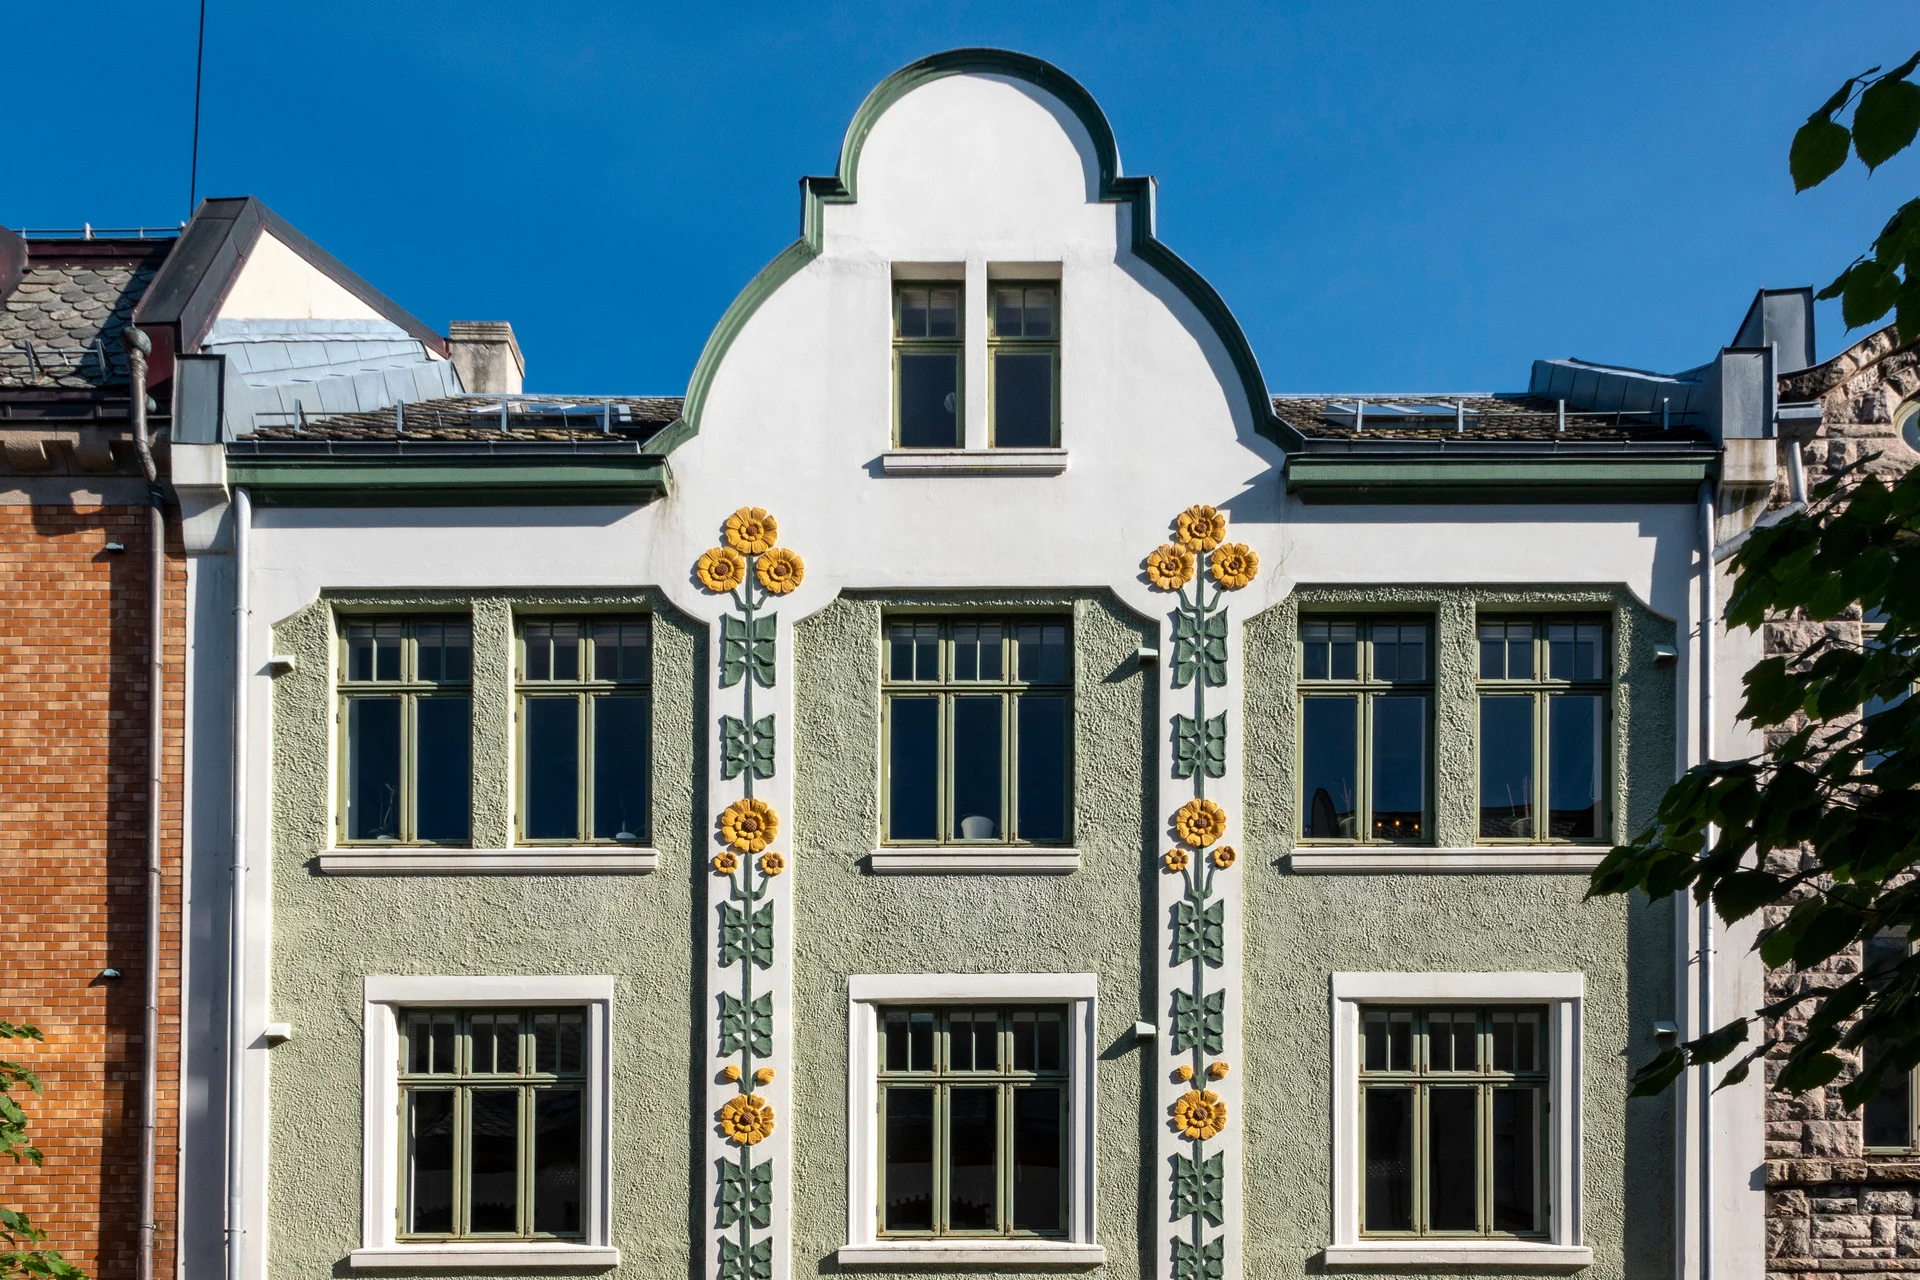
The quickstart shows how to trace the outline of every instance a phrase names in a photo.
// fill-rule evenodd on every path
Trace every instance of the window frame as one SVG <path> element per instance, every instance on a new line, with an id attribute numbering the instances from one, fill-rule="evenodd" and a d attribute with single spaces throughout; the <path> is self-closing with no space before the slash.
<path id="1" fill-rule="evenodd" d="M 1870 1145 L 1867 1141 L 1867 1123 L 1866 1108 L 1873 1100 L 1864 1101 L 1859 1112 L 1861 1128 L 1861 1150 L 1864 1155 L 1909 1156 L 1920 1151 L 1920 1066 L 1905 1071 L 1908 1113 L 1907 1118 L 1908 1140 L 1904 1145 Z M 1897 931 L 1888 931 L 1871 939 L 1862 947 L 1861 962 L 1864 970 L 1873 943 L 1885 937 L 1904 944 L 1905 953 L 1910 957 L 1914 952 L 1914 944 L 1910 939 L 1902 938 Z"/>
<path id="2" fill-rule="evenodd" d="M 1071 612 L 1038 612 L 1031 614 L 887 614 L 882 617 L 880 639 L 880 849 L 1010 849 L 1069 849 L 1075 847 L 1075 735 L 1077 704 L 1075 633 Z M 1000 836 L 984 840 L 968 840 L 954 834 L 951 814 L 954 718 L 950 704 L 961 696 L 997 696 L 1002 700 L 1001 731 Z M 1037 841 L 1018 838 L 1018 698 L 1024 693 L 1057 694 L 1065 701 L 1063 776 L 1065 808 L 1062 835 L 1056 840 Z M 931 839 L 897 839 L 891 835 L 892 801 L 892 702 L 903 697 L 935 700 L 937 704 L 937 836 Z M 1066 674 L 1063 682 L 1018 681 L 1016 631 L 1022 625 L 1060 625 L 1066 629 Z M 891 672 L 891 629 L 895 624 L 939 626 L 939 676 L 933 680 L 895 680 Z M 999 626 L 1003 680 L 959 681 L 952 672 L 955 626 Z"/>
<path id="3" fill-rule="evenodd" d="M 1333 1238 L 1324 1260 L 1334 1266 L 1459 1265 L 1587 1265 L 1593 1252 L 1582 1244 L 1582 1083 L 1584 975 L 1579 973 L 1334 972 L 1331 977 L 1333 1184 Z M 1545 1007 L 1546 1122 L 1544 1138 L 1547 1206 L 1544 1238 L 1487 1235 L 1363 1236 L 1360 1229 L 1364 1189 L 1364 1135 L 1361 1118 L 1361 1007 L 1395 1006 L 1429 1007 Z"/>
<path id="4" fill-rule="evenodd" d="M 540 614 L 516 617 L 514 632 L 514 744 L 516 776 L 512 828 L 515 846 L 560 847 L 646 848 L 651 846 L 654 814 L 654 699 L 652 625 L 651 615 Z M 639 830 L 630 841 L 593 836 L 595 718 L 592 712 L 597 699 L 632 696 L 645 700 L 645 746 L 639 766 L 645 785 L 645 810 Z M 575 834 L 569 837 L 530 837 L 525 834 L 531 776 L 527 753 L 530 722 L 525 709 L 530 697 L 558 700 L 571 696 L 576 703 L 576 740 L 577 760 Z M 618 625 L 644 625 L 647 629 L 648 672 L 644 679 L 599 680 L 594 664 L 593 627 L 610 623 Z M 580 629 L 575 639 L 579 680 L 533 680 L 529 675 L 527 627 L 571 623 Z"/>
<path id="5" fill-rule="evenodd" d="M 336 620 L 334 679 L 335 684 L 336 772 L 334 825 L 337 848 L 471 848 L 473 843 L 473 628 L 471 614 L 464 613 L 342 614 Z M 456 842 L 418 838 L 418 706 L 421 700 L 464 696 L 468 707 L 468 754 L 467 837 Z M 401 765 L 400 834 L 392 839 L 351 837 L 348 826 L 352 769 L 351 701 L 390 698 L 402 704 L 399 748 Z M 402 627 L 400 678 L 393 680 L 354 680 L 350 678 L 352 628 L 359 626 L 397 624 Z M 460 625 L 468 630 L 468 676 L 464 681 L 424 680 L 418 676 L 418 627 Z"/>
<path id="6" fill-rule="evenodd" d="M 1438 652 L 1438 618 L 1423 614 L 1364 614 L 1301 611 L 1295 634 L 1296 655 L 1300 663 L 1295 692 L 1299 728 L 1295 746 L 1297 818 L 1294 843 L 1304 847 L 1353 847 L 1420 848 L 1434 845 L 1436 761 L 1435 740 Z M 1380 697 L 1417 695 L 1425 697 L 1425 736 L 1423 836 L 1408 841 L 1372 836 L 1374 701 Z M 1309 837 L 1303 834 L 1310 812 L 1310 799 L 1306 793 L 1306 703 L 1311 697 L 1357 697 L 1360 702 L 1356 735 L 1356 786 L 1355 835 L 1351 837 Z M 1304 628 L 1316 624 L 1332 625 L 1351 622 L 1359 628 L 1356 678 L 1350 680 L 1306 677 Z M 1373 627 L 1423 625 L 1427 631 L 1425 679 L 1420 681 L 1375 680 Z"/>
<path id="7" fill-rule="evenodd" d="M 897 279 L 892 282 L 890 293 L 890 329 L 892 378 L 890 447 L 895 450 L 939 450 L 964 448 L 966 428 L 966 355 L 967 314 L 965 282 L 957 279 L 923 280 Z M 910 354 L 951 354 L 956 363 L 954 425 L 954 439 L 948 444 L 910 445 L 902 442 L 901 429 L 902 357 Z M 956 298 L 956 331 L 953 337 L 905 336 L 901 333 L 902 293 L 909 289 L 952 289 Z"/>
<path id="8" fill-rule="evenodd" d="M 1614 750 L 1618 704 L 1615 652 L 1616 630 L 1610 613 L 1519 614 L 1492 610 L 1477 612 L 1474 624 L 1474 844 L 1485 846 L 1612 846 L 1613 791 L 1618 771 Z M 1484 743 L 1482 700 L 1489 696 L 1532 697 L 1533 834 L 1525 836 L 1488 836 L 1481 833 L 1480 785 Z M 1552 772 L 1550 741 L 1550 704 L 1555 696 L 1599 697 L 1603 720 L 1599 744 L 1600 776 L 1596 801 L 1595 834 L 1590 837 L 1556 837 L 1540 830 L 1544 818 L 1550 825 Z M 1556 624 L 1600 625 L 1603 672 L 1598 679 L 1550 679 L 1549 627 Z M 1530 624 L 1533 676 L 1526 678 L 1491 678 L 1479 674 L 1480 626 Z"/>
<path id="9" fill-rule="evenodd" d="M 368 976 L 363 983 L 362 1245 L 349 1255 L 349 1265 L 356 1268 L 463 1267 L 598 1267 L 619 1265 L 620 1251 L 610 1245 L 611 1125 L 610 1033 L 615 978 L 611 975 L 518 976 Z M 401 1120 L 401 1011 L 438 1007 L 475 1011 L 487 1009 L 532 1010 L 548 1007 L 587 1009 L 586 1061 L 583 1077 L 582 1239 L 469 1237 L 453 1240 L 403 1238 L 399 1230 L 404 1129 Z"/>
<path id="10" fill-rule="evenodd" d="M 936 974 L 851 975 L 848 980 L 848 1194 L 847 1243 L 837 1252 L 840 1264 L 897 1265 L 995 1263 L 1010 1265 L 1090 1265 L 1105 1261 L 1104 1249 L 1096 1242 L 1094 1137 L 1096 1131 L 1097 975 L 1090 973 Z M 881 1015 L 887 1007 L 1065 1006 L 1067 1010 L 1064 1232 L 1059 1236 L 962 1234 L 940 1236 L 880 1235 L 882 1130 L 879 1105 L 882 1058 Z"/>
<path id="11" fill-rule="evenodd" d="M 1061 448 L 1061 369 L 1062 291 L 1059 279 L 991 278 L 986 282 L 987 300 L 987 448 Z M 997 356 L 1004 352 L 1010 354 L 1046 354 L 1050 356 L 1050 430 L 1045 444 L 1004 445 L 998 441 L 998 363 Z M 1045 288 L 1053 294 L 1053 317 L 1052 334 L 1049 338 L 1003 335 L 998 333 L 996 291 L 1011 288 L 1023 289 L 1022 309 L 1025 314 L 1024 290 Z"/>

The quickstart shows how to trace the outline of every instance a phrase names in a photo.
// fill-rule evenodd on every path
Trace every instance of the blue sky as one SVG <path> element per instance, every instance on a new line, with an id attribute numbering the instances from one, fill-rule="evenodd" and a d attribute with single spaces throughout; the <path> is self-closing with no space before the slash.
<path id="1" fill-rule="evenodd" d="M 1869 179 L 1859 167 L 1795 197 L 1784 162 L 1792 130 L 1847 74 L 1903 58 L 1920 40 L 1920 23 L 1879 1 L 1613 4 L 1110 4 L 736 3 L 714 6 L 464 0 L 459 5 L 340 0 L 315 5 L 209 0 L 200 194 L 255 194 L 409 309 L 442 329 L 451 318 L 512 320 L 526 354 L 530 390 L 678 394 L 711 326 L 740 287 L 797 233 L 799 175 L 832 172 L 844 126 L 872 84 L 909 60 L 950 46 L 999 44 L 1054 61 L 1087 86 L 1112 119 L 1126 172 L 1157 175 L 1161 237 L 1211 279 L 1242 321 L 1274 391 L 1500 390 L 1523 386 L 1533 357 L 1573 355 L 1669 370 L 1700 362 L 1727 341 L 1757 287 L 1826 283 L 1914 190 L 1917 160 L 1903 155 Z M 8 98 L 18 109 L 0 185 L 0 225 L 169 224 L 186 216 L 196 0 L 94 0 L 83 23 L 99 54 L 9 59 Z M 15 49 L 74 50 L 73 13 L 37 4 L 5 19 Z M 90 87 L 79 77 L 139 49 L 139 69 Z M 1836 304 L 1821 304 L 1820 354 L 1846 343 Z"/>

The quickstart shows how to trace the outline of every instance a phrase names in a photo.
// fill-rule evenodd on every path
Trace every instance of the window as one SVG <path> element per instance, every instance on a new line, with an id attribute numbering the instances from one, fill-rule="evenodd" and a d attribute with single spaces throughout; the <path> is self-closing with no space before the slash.
<path id="1" fill-rule="evenodd" d="M 406 619 L 348 622 L 342 635 L 340 685 L 344 754 L 341 824 L 346 841 L 463 845 L 470 840 L 471 756 L 471 628 L 461 620 Z"/>
<path id="2" fill-rule="evenodd" d="M 1415 843 L 1429 839 L 1432 687 L 1431 623 L 1393 620 L 1372 621 L 1312 619 L 1301 622 L 1302 837 L 1309 840 Z"/>
<path id="3" fill-rule="evenodd" d="M 1908 1152 L 1920 1148 L 1920 1134 L 1916 1134 L 1916 1071 L 1890 1069 L 1883 1075 L 1880 1092 L 1865 1102 L 1862 1107 L 1863 1145 L 1867 1150 Z M 1913 952 L 1905 935 L 1895 932 L 1883 932 L 1870 939 L 1864 949 L 1863 966 L 1865 971 L 1890 970 L 1906 961 Z M 1864 1047 L 1867 1060 L 1876 1060 L 1887 1046 L 1875 1038 Z"/>
<path id="4" fill-rule="evenodd" d="M 483 1010 L 422 1009 L 401 1012 L 402 1188 L 399 1231 L 402 1239 L 497 1237 L 579 1239 L 583 1231 L 582 1168 L 587 1015 L 585 1009 Z"/>
<path id="5" fill-rule="evenodd" d="M 1483 840 L 1560 841 L 1600 841 L 1606 839 L 1604 802 L 1611 667 L 1606 623 L 1596 620 L 1482 620 L 1479 626 L 1479 835 Z"/>
<path id="6" fill-rule="evenodd" d="M 522 841 L 644 843 L 649 835 L 650 625 L 645 617 L 594 621 L 546 620 L 524 622 L 521 632 L 519 710 L 522 752 L 519 830 Z"/>
<path id="7" fill-rule="evenodd" d="M 896 621 L 887 627 L 883 674 L 886 772 L 885 836 L 887 843 L 1062 844 L 1070 839 L 1072 690 L 1068 624 L 1062 619 L 1014 619 L 997 621 Z"/>
<path id="8" fill-rule="evenodd" d="M 895 439 L 899 448 L 957 448 L 962 445 L 964 344 L 961 283 L 899 284 L 894 293 Z"/>
<path id="9" fill-rule="evenodd" d="M 1058 444 L 1059 291 L 1057 284 L 992 283 L 989 345 L 992 447 L 1052 447 Z"/>

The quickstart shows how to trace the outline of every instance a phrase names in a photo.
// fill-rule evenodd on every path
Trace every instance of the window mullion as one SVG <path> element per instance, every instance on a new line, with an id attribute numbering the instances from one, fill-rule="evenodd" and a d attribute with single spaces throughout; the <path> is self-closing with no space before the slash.
<path id="1" fill-rule="evenodd" d="M 399 822 L 399 842 L 411 844 L 415 842 L 417 828 L 415 811 L 417 760 L 416 696 L 409 691 L 396 694 L 401 703 L 401 766 L 399 771 L 401 788 Z"/>
<path id="2" fill-rule="evenodd" d="M 1017 705 L 1017 693 L 1008 691 L 1000 693 L 1001 711 L 1001 767 L 999 842 L 1005 844 L 1017 842 L 1018 834 L 1014 828 L 1018 810 L 1015 789 L 1017 785 L 1017 772 L 1015 757 L 1018 745 L 1014 722 Z M 1005 650 L 1011 647 L 1010 641 L 1003 640 L 1003 664 L 1009 660 Z"/>
<path id="3" fill-rule="evenodd" d="M 574 695 L 578 703 L 576 797 L 576 839 L 584 842 L 593 839 L 592 810 L 593 803 L 592 780 L 594 769 L 594 741 L 592 721 L 595 704 L 593 692 L 583 690 Z"/>

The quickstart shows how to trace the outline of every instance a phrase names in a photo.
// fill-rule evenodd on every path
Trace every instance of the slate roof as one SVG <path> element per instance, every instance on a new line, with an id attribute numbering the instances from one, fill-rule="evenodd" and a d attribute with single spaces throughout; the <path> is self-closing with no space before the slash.
<path id="1" fill-rule="evenodd" d="M 1564 431 L 1559 429 L 1558 405 L 1554 400 L 1524 395 L 1413 395 L 1306 395 L 1273 397 L 1274 414 L 1309 440 L 1342 441 L 1352 444 L 1389 443 L 1398 441 L 1566 443 L 1605 442 L 1694 443 L 1709 439 L 1707 433 L 1685 421 L 1690 415 L 1673 415 L 1664 429 L 1657 415 L 1567 411 Z M 1465 430 L 1460 430 L 1455 406 L 1465 407 Z M 1355 402 L 1366 406 L 1356 431 Z"/>
<path id="2" fill-rule="evenodd" d="M 50 388 L 95 389 L 126 384 L 126 367 L 119 335 L 157 273 L 165 252 L 165 242 L 147 242 L 145 251 L 116 255 L 89 251 L 102 242 L 69 243 L 29 241 L 27 260 L 18 285 L 0 301 L 0 388 Z M 85 351 L 97 341 L 104 347 L 105 368 L 97 354 Z M 22 346 L 31 341 L 36 357 L 30 362 Z"/>
<path id="3" fill-rule="evenodd" d="M 258 442 L 361 442 L 391 444 L 397 440 L 491 443 L 507 441 L 571 442 L 644 441 L 680 417 L 682 397 L 591 397 L 459 395 L 433 399 L 375 411 L 312 417 L 279 425 L 259 425 L 237 439 Z M 501 406 L 506 408 L 506 428 L 501 427 Z"/>

